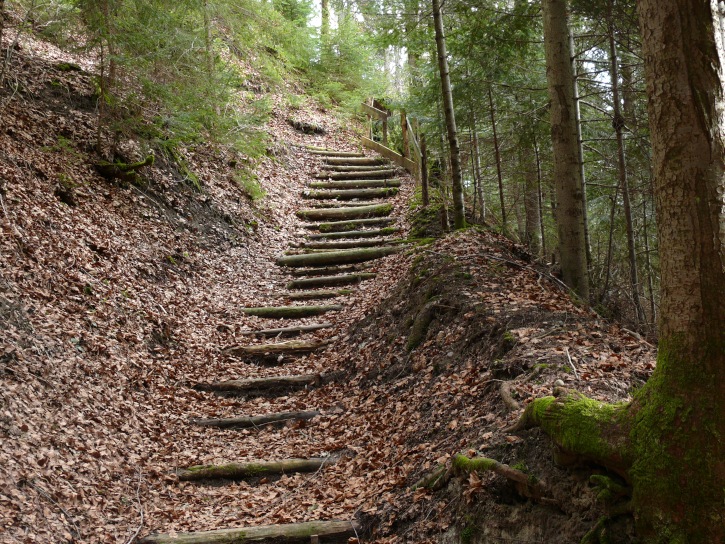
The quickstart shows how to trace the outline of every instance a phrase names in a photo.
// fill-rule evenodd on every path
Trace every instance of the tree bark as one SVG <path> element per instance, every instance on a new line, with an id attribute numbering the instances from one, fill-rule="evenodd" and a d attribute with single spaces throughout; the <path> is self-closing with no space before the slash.
<path id="1" fill-rule="evenodd" d="M 568 16 L 566 0 L 543 0 L 544 31 L 548 86 L 551 103 L 551 126 L 557 208 L 556 215 L 559 237 L 559 246 L 562 272 L 564 281 L 584 302 L 588 302 L 589 293 L 582 187 L 577 135 L 572 66 L 570 55 Z"/>
<path id="2" fill-rule="evenodd" d="M 345 208 L 317 209 L 307 209 L 299 210 L 296 215 L 301 218 L 309 220 L 352 220 L 366 218 L 385 216 L 389 215 L 393 207 L 389 204 L 374 205 Z"/>
<path id="3" fill-rule="evenodd" d="M 454 228 L 459 229 L 465 227 L 465 214 L 460 155 L 450 79 L 442 17 L 439 0 L 432 0 L 432 5 L 439 70 L 441 82 L 443 106 L 450 152 L 452 183 L 452 194 L 454 217 Z"/>
<path id="4" fill-rule="evenodd" d="M 234 346 L 228 347 L 223 350 L 223 354 L 241 357 L 274 354 L 304 354 L 313 352 L 330 344 L 330 340 L 293 340 L 289 341 L 271 344 L 265 344 L 241 346 Z"/>
<path id="5" fill-rule="evenodd" d="M 198 383 L 193 386 L 195 390 L 225 393 L 232 393 L 249 394 L 274 392 L 310 386 L 320 384 L 323 380 L 323 376 L 319 374 L 310 374 L 306 375 L 282 376 L 262 378 L 231 380 L 221 382 L 205 383 Z"/>
<path id="6" fill-rule="evenodd" d="M 475 113 L 472 109 L 471 112 L 471 131 L 473 150 L 472 148 L 474 172 L 475 184 L 475 189 L 480 208 L 479 218 L 480 222 L 484 223 L 486 218 L 486 203 L 483 188 L 483 182 L 481 172 L 481 165 L 479 141 L 477 131 L 477 121 Z"/>
<path id="7" fill-rule="evenodd" d="M 384 247 L 380 248 L 368 248 L 349 250 L 332 251 L 330 252 L 283 256 L 277 259 L 277 264 L 281 266 L 296 267 L 319 266 L 330 265 L 353 264 L 374 260 L 400 251 L 399 247 Z"/>
<path id="8" fill-rule="evenodd" d="M 329 181 L 325 182 L 317 181 L 309 183 L 309 187 L 315 189 L 342 189 L 340 190 L 351 189 L 382 188 L 389 187 L 398 188 L 402 183 L 397 179 L 384 179 L 380 180 L 359 180 L 337 181 Z"/>
<path id="9" fill-rule="evenodd" d="M 702 543 L 725 542 L 725 358 L 725 101 L 723 97 L 723 29 L 717 3 L 691 0 L 640 0 L 638 7 L 643 43 L 653 161 L 655 200 L 661 264 L 661 301 L 659 321 L 659 348 L 657 369 L 635 401 L 640 408 L 633 437 L 640 454 L 633 468 L 633 502 L 638 529 L 645 541 Z"/>
<path id="10" fill-rule="evenodd" d="M 525 179 L 524 192 L 525 224 L 525 242 L 532 255 L 538 257 L 541 251 L 540 224 L 539 191 L 539 186 L 537 174 L 537 164 L 535 163 L 536 155 L 530 147 L 525 147 L 523 151 L 525 168 L 524 179 Z"/>
<path id="11" fill-rule="evenodd" d="M 333 327 L 332 323 L 318 323 L 320 324 L 315 324 L 299 326 L 257 330 L 244 330 L 237 333 L 243 336 L 296 336 L 306 332 L 312 332 L 323 329 Z"/>
<path id="12" fill-rule="evenodd" d="M 395 173 L 395 169 L 382 169 L 378 170 L 351 171 L 343 172 L 322 172 L 316 176 L 317 179 L 328 180 L 350 180 L 385 179 L 394 177 Z"/>
<path id="13" fill-rule="evenodd" d="M 246 314 L 266 318 L 282 318 L 293 319 L 320 315 L 332 311 L 340 311 L 343 307 L 339 305 L 330 305 L 328 306 L 298 306 L 276 307 L 266 307 L 242 308 L 241 311 Z"/>
<path id="14" fill-rule="evenodd" d="M 426 207 L 430 204 L 429 192 L 428 163 L 427 165 L 428 158 L 425 134 L 421 134 L 420 144 L 421 146 L 421 180 L 422 202 L 423 206 Z"/>
<path id="15" fill-rule="evenodd" d="M 289 473 L 314 472 L 331 463 L 329 458 L 312 458 L 310 459 L 288 459 L 276 461 L 259 461 L 239 463 L 228 463 L 217 465 L 198 465 L 178 470 L 177 475 L 181 481 L 194 481 L 218 479 L 235 479 L 256 478 Z"/>
<path id="16" fill-rule="evenodd" d="M 399 190 L 396 188 L 364 188 L 360 189 L 324 190 L 304 191 L 302 197 L 308 199 L 318 199 L 323 200 L 327 199 L 342 200 L 353 200 L 357 199 L 364 200 L 370 200 L 380 198 L 384 198 L 396 195 Z"/>
<path id="17" fill-rule="evenodd" d="M 348 239 L 369 238 L 381 237 L 391 235 L 400 231 L 397 227 L 386 227 L 388 228 L 366 230 L 326 233 L 309 235 L 309 239 L 314 240 Z"/>
<path id="18" fill-rule="evenodd" d="M 193 423 L 200 426 L 231 429 L 240 428 L 252 428 L 272 424 L 283 424 L 290 421 L 303 421 L 312 419 L 321 413 L 318 411 L 302 411 L 298 412 L 287 412 L 277 413 L 259 416 L 246 416 L 231 418 L 226 418 L 194 419 Z"/>
<path id="19" fill-rule="evenodd" d="M 320 287 L 329 287 L 347 285 L 358 283 L 375 277 L 376 273 L 356 273 L 333 276 L 324 276 L 294 280 L 286 285 L 287 289 L 308 289 Z"/>
<path id="20" fill-rule="evenodd" d="M 497 174 L 502 222 L 502 233 L 508 234 L 507 218 L 504 194 L 502 174 L 501 160 L 499 144 L 496 123 L 494 104 L 491 87 L 489 87 L 488 92 L 490 117 L 493 134 L 493 140 Z"/>
<path id="21" fill-rule="evenodd" d="M 370 218 L 356 219 L 341 221 L 337 221 L 306 225 L 306 228 L 318 230 L 323 233 L 334 232 L 342 232 L 355 230 L 361 227 L 388 225 L 394 222 L 394 218 L 384 217 L 379 217 L 377 218 Z"/>
<path id="22" fill-rule="evenodd" d="M 324 159 L 325 165 L 334 166 L 384 166 L 390 164 L 387 159 L 376 157 L 348 157 L 346 158 L 332 157 Z"/>

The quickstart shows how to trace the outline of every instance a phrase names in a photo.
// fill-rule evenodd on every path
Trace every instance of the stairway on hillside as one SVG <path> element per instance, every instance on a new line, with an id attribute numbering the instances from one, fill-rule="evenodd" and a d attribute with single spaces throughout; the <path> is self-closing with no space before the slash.
<path id="1" fill-rule="evenodd" d="M 394 208 L 388 200 L 397 194 L 401 181 L 395 178 L 396 170 L 386 159 L 319 148 L 308 148 L 308 153 L 320 157 L 324 165 L 302 196 L 308 206 L 298 211 L 297 216 L 308 223 L 303 226 L 311 233 L 277 259 L 277 264 L 289 272 L 290 278 L 279 298 L 279 305 L 242 309 L 245 313 L 269 320 L 269 325 L 263 329 L 243 331 L 243 336 L 271 339 L 263 343 L 226 347 L 226 354 L 281 365 L 298 356 L 327 349 L 334 342 L 335 326 L 327 321 L 299 323 L 300 319 L 345 311 L 344 304 L 334 304 L 334 299 L 354 293 L 355 286 L 376 276 L 368 267 L 373 261 L 400 251 L 403 241 L 394 237 L 399 231 L 390 215 Z M 183 533 L 152 534 L 139 541 L 148 544 L 186 544 L 248 542 L 345 542 L 358 537 L 359 524 L 352 520 L 328 520 Z M 334 454 L 323 457 L 230 462 L 217 465 L 198 465 L 181 469 L 176 473 L 181 481 L 194 481 L 206 485 L 242 480 L 262 486 L 282 474 L 320 471 L 339 460 Z M 274 396 L 318 386 L 335 378 L 333 373 L 300 374 L 288 375 L 281 372 L 277 377 L 249 378 L 195 384 L 195 389 L 214 392 L 221 395 Z M 320 413 L 315 405 L 304 408 L 269 414 L 245 415 L 220 419 L 196 419 L 192 423 L 211 429 L 255 429 L 265 425 L 314 420 Z M 320 331 L 328 333 L 324 339 L 311 335 Z"/>

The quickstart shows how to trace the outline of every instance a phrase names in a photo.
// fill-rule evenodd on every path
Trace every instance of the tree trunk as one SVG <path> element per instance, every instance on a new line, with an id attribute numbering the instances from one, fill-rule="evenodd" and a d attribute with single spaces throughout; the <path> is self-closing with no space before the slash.
<path id="1" fill-rule="evenodd" d="M 479 204 L 481 210 L 479 216 L 481 223 L 485 222 L 486 216 L 486 204 L 483 189 L 483 182 L 481 172 L 480 150 L 477 129 L 477 122 L 475 113 L 472 109 L 471 114 L 472 135 L 474 175 L 476 188 L 475 189 Z"/>
<path id="2" fill-rule="evenodd" d="M 494 105 L 491 88 L 489 87 L 488 92 L 490 116 L 493 134 L 493 140 L 496 165 L 501 210 L 502 224 L 502 230 L 505 235 L 508 231 L 506 209 L 504 196 L 501 161 L 500 151 L 496 123 Z"/>
<path id="3" fill-rule="evenodd" d="M 422 198 L 422 203 L 425 208 L 430 204 L 429 194 L 429 189 L 428 168 L 427 159 L 428 161 L 426 142 L 425 134 L 421 134 L 420 140 L 421 152 L 421 176 Z"/>
<path id="4" fill-rule="evenodd" d="M 654 184 L 661 267 L 661 302 L 659 324 L 659 351 L 656 371 L 634 402 L 640 407 L 633 435 L 638 458 L 633 468 L 633 502 L 638 529 L 645 542 L 715 543 L 725 541 L 725 364 L 725 130 L 723 90 L 723 32 L 720 13 L 712 13 L 714 2 L 679 0 L 640 0 L 638 8 L 643 44 L 653 158 Z"/>
<path id="5" fill-rule="evenodd" d="M 609 34 L 610 56 L 611 67 L 610 72 L 612 89 L 613 111 L 613 117 L 612 124 L 616 134 L 618 165 L 619 185 L 623 198 L 623 209 L 625 216 L 626 231 L 628 248 L 628 256 L 630 271 L 630 280 L 636 317 L 639 323 L 645 323 L 645 317 L 641 301 L 633 223 L 628 182 L 628 176 L 625 155 L 625 146 L 623 130 L 625 123 L 621 111 L 619 87 L 619 74 L 617 50 L 615 40 L 614 25 L 610 0 L 610 15 Z"/>
<path id="6" fill-rule="evenodd" d="M 562 271 L 564 282 L 587 303 L 589 294 L 582 187 L 577 134 L 572 65 L 570 55 L 568 17 L 566 0 L 543 0 L 544 31 L 548 86 L 551 103 L 551 126 L 557 208 L 556 215 L 559 237 L 559 247 Z"/>
<path id="7" fill-rule="evenodd" d="M 541 254 L 545 259 L 547 254 L 544 218 L 543 192 L 542 183 L 541 159 L 538 144 L 535 133 L 534 136 L 534 147 L 536 163 L 536 170 L 538 194 L 539 220 L 541 247 Z"/>
<path id="8" fill-rule="evenodd" d="M 536 153 L 531 153 L 532 149 L 529 147 L 523 149 L 526 170 L 524 174 L 525 178 L 524 203 L 525 211 L 525 241 L 528 248 L 532 255 L 538 257 L 541 250 L 540 225 L 539 190 L 539 186 L 537 174 L 537 166 L 534 162 L 536 158 Z"/>
<path id="9" fill-rule="evenodd" d="M 452 180 L 452 195 L 454 215 L 454 228 L 459 229 L 465 227 L 465 214 L 460 155 L 450 79 L 442 17 L 439 0 L 432 0 L 432 4 L 439 69 L 442 89 L 443 106 L 450 152 Z"/>

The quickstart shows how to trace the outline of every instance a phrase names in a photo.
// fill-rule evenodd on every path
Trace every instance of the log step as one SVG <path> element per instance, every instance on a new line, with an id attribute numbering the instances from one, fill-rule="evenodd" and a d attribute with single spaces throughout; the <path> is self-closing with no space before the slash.
<path id="1" fill-rule="evenodd" d="M 180 481 L 194 481 L 220 479 L 229 480 L 239 480 L 247 478 L 258 478 L 273 475 L 280 475 L 288 473 L 295 473 L 314 472 L 321 469 L 326 464 L 331 464 L 335 461 L 330 458 L 312 458 L 310 459 L 290 459 L 275 461 L 260 461 L 240 463 L 227 463 L 219 465 L 198 465 L 178 470 L 177 474 Z"/>
<path id="2" fill-rule="evenodd" d="M 294 276 L 320 276 L 359 272 L 370 267 L 364 263 L 359 265 L 339 266 L 331 266 L 308 268 L 299 268 L 290 270 L 289 273 Z"/>
<path id="3" fill-rule="evenodd" d="M 397 227 L 387 227 L 381 229 L 335 232 L 309 235 L 308 238 L 312 240 L 327 240 L 346 239 L 371 238 L 392 235 L 400 231 Z"/>
<path id="4" fill-rule="evenodd" d="M 400 242 L 402 240 L 370 239 L 352 239 L 354 240 L 332 241 L 320 241 L 304 242 L 300 244 L 300 248 L 304 249 L 323 250 L 349 249 L 378 247 Z"/>
<path id="5" fill-rule="evenodd" d="M 354 201 L 322 200 L 315 200 L 309 199 L 306 203 L 311 208 L 315 209 L 352 208 L 361 207 L 361 205 L 367 206 L 376 205 L 383 205 L 387 203 L 383 200 L 374 200 L 363 202 Z"/>
<path id="6" fill-rule="evenodd" d="M 309 153 L 313 155 L 318 155 L 318 156 L 334 158 L 353 157 L 362 158 L 366 156 L 362 153 L 356 152 L 348 152 L 329 150 L 310 150 Z"/>
<path id="7" fill-rule="evenodd" d="M 308 224 L 304 226 L 306 228 L 323 232 L 338 232 L 355 230 L 361 227 L 372 226 L 388 225 L 395 222 L 395 219 L 387 217 L 381 217 L 377 218 L 366 218 L 353 220 L 349 220 L 326 222 L 314 224 Z"/>
<path id="8" fill-rule="evenodd" d="M 304 421 L 312 419 L 321 413 L 318 411 L 301 411 L 297 412 L 285 412 L 270 414 L 259 416 L 244 416 L 232 418 L 226 418 L 196 419 L 191 422 L 197 425 L 207 427 L 212 427 L 228 429 L 235 429 L 250 428 L 273 424 L 283 424 L 290 421 Z"/>
<path id="9" fill-rule="evenodd" d="M 305 209 L 297 211 L 297 216 L 303 219 L 314 221 L 339 220 L 352 220 L 366 218 L 388 216 L 392 211 L 392 204 L 382 204 L 366 206 L 343 208 L 317 209 Z"/>
<path id="10" fill-rule="evenodd" d="M 321 172 L 316 177 L 317 179 L 346 180 L 373 179 L 382 179 L 395 177 L 394 176 L 396 172 L 394 169 L 387 169 L 383 170 L 368 170 L 352 172 Z"/>
<path id="11" fill-rule="evenodd" d="M 322 167 L 322 171 L 325 172 L 377 172 L 384 171 L 393 170 L 390 165 L 384 166 L 368 166 L 346 165 L 330 165 Z"/>
<path id="12" fill-rule="evenodd" d="M 374 157 L 342 157 L 338 158 L 334 157 L 330 157 L 323 160 L 326 165 L 337 165 L 344 166 L 348 165 L 365 166 L 373 166 L 390 164 L 388 160 L 384 158 Z"/>
<path id="13" fill-rule="evenodd" d="M 309 289 L 319 287 L 328 287 L 355 284 L 376 277 L 376 273 L 358 273 L 354 274 L 349 274 L 333 276 L 324 276 L 294 280 L 285 285 L 287 289 Z"/>
<path id="14" fill-rule="evenodd" d="M 347 289 L 341 289 L 337 290 L 316 290 L 296 292 L 283 295 L 286 298 L 292 300 L 317 300 L 335 298 L 346 295 L 351 294 L 353 290 Z"/>
<path id="15" fill-rule="evenodd" d="M 361 531 L 361 527 L 356 521 L 344 520 L 334 520 L 332 521 L 317 521 L 287 524 L 258 526 L 186 533 L 154 534 L 145 537 L 139 540 L 140 544 L 244 544 L 249 543 L 308 544 L 315 541 L 327 544 L 346 544 L 349 538 L 354 537 Z"/>
<path id="16" fill-rule="evenodd" d="M 193 386 L 194 390 L 236 394 L 262 395 L 275 392 L 298 389 L 322 383 L 323 376 L 319 374 L 310 374 L 306 375 L 282 376 L 261 378 L 230 380 L 221 382 L 205 383 L 198 383 Z"/>
<path id="17" fill-rule="evenodd" d="M 250 330 L 240 331 L 239 334 L 243 336 L 260 336 L 273 337 L 296 336 L 308 332 L 313 332 L 319 330 L 333 327 L 332 323 L 320 323 L 318 324 L 314 324 L 281 328 L 274 328 L 258 330 Z"/>
<path id="18" fill-rule="evenodd" d="M 400 187 L 401 181 L 398 179 L 392 178 L 394 179 L 383 179 L 377 180 L 371 179 L 340 181 L 315 181 L 309 183 L 309 187 L 315 189 L 361 189 L 368 188 L 391 187 Z"/>
<path id="19" fill-rule="evenodd" d="M 243 308 L 242 310 L 245 314 L 268 318 L 279 318 L 290 319 L 307 317 L 320 315 L 332 311 L 340 311 L 344 307 L 340 305 L 329 305 L 325 306 L 293 306 Z M 304 255 L 300 257 L 308 257 L 308 255 Z"/>
<path id="20" fill-rule="evenodd" d="M 381 188 L 346 189 L 336 190 L 307 190 L 302 193 L 303 198 L 308 199 L 331 200 L 329 199 L 342 200 L 346 200 L 361 199 L 366 200 L 378 198 L 385 198 L 395 196 L 398 192 L 398 188 L 386 187 Z"/>
<path id="21" fill-rule="evenodd" d="M 306 267 L 324 265 L 332 265 L 353 264 L 377 259 L 397 252 L 401 249 L 398 247 L 381 247 L 377 248 L 369 248 L 350 250 L 346 250 L 307 254 L 283 256 L 277 259 L 277 264 L 281 266 L 296 267 Z"/>
<path id="22" fill-rule="evenodd" d="M 331 340 L 294 340 L 290 341 L 267 344 L 240 346 L 232 346 L 224 349 L 223 353 L 227 355 L 239 357 L 250 356 L 259 356 L 283 354 L 289 354 L 294 355 L 311 353 L 330 344 Z"/>

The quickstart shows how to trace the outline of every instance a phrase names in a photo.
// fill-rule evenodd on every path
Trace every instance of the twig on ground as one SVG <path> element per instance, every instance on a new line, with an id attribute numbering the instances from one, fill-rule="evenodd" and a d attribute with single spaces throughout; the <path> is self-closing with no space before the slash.
<path id="1" fill-rule="evenodd" d="M 126 544 L 131 544 L 135 541 L 143 527 L 144 523 L 144 512 L 143 505 L 140 498 L 140 489 L 142 478 L 142 474 L 139 468 L 138 479 L 138 483 L 136 491 L 136 498 L 138 505 L 138 510 L 140 514 L 140 524 L 136 530 L 126 542 Z"/>
<path id="2" fill-rule="evenodd" d="M 565 348 L 566 353 L 569 365 L 570 365 L 572 369 L 577 380 L 577 381 L 581 381 L 577 370 L 571 358 L 568 348 Z"/>

